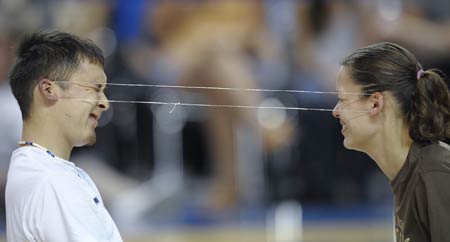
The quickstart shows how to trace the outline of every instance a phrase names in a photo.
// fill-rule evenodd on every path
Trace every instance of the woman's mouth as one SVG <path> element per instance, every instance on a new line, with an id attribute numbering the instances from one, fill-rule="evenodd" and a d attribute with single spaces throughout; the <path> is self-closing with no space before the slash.
<path id="1" fill-rule="evenodd" d="M 343 123 L 341 123 L 342 129 L 341 128 L 341 133 L 344 134 L 344 132 L 345 132 L 347 128 L 346 127 Z"/>

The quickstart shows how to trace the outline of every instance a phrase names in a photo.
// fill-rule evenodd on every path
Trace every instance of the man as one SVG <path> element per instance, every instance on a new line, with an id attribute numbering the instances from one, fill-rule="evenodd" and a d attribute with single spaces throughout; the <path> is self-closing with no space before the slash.
<path id="1" fill-rule="evenodd" d="M 7 238 L 9 242 L 33 241 L 58 242 L 123 241 L 116 226 L 105 208 L 101 197 L 94 183 L 86 173 L 68 160 L 74 147 L 94 144 L 96 139 L 95 129 L 102 112 L 108 109 L 109 105 L 104 93 L 106 78 L 103 68 L 104 58 L 101 50 L 90 41 L 81 39 L 71 34 L 59 32 L 44 33 L 31 34 L 23 40 L 17 51 L 17 59 L 10 74 L 10 83 L 12 91 L 21 109 L 23 122 L 22 139 L 19 143 L 20 147 L 13 152 L 7 178 L 6 202 Z"/>

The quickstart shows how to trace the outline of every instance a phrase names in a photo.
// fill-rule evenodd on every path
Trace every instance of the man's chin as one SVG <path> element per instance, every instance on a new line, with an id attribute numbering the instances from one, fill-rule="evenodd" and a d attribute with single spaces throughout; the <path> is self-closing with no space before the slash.
<path id="1" fill-rule="evenodd" d="M 89 136 L 88 141 L 86 145 L 87 146 L 93 146 L 96 142 L 96 134 L 94 133 Z"/>
<path id="2" fill-rule="evenodd" d="M 93 146 L 96 142 L 96 137 L 95 133 L 91 134 L 90 133 L 89 137 L 88 137 L 84 140 L 74 145 L 74 147 Z"/>

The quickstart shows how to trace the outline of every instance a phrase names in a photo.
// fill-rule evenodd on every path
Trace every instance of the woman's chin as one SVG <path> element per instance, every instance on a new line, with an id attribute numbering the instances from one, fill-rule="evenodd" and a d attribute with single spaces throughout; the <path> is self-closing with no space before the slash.
<path id="1" fill-rule="evenodd" d="M 345 148 L 351 150 L 359 151 L 360 152 L 364 152 L 364 153 L 366 152 L 364 148 L 362 147 L 362 143 L 358 142 L 356 145 L 354 141 L 353 143 L 352 140 L 346 138 L 343 143 Z"/>
<path id="2" fill-rule="evenodd" d="M 350 139 L 346 138 L 344 138 L 343 144 L 345 148 L 351 150 L 355 149 Z"/>

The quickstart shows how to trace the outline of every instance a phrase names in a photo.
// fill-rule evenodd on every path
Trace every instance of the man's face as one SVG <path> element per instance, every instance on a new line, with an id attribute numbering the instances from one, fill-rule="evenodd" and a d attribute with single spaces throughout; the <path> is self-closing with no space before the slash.
<path id="1" fill-rule="evenodd" d="M 369 98 L 365 98 L 362 94 L 361 86 L 357 85 L 351 78 L 346 68 L 342 67 L 340 70 L 337 82 L 338 102 L 335 107 L 333 112 L 333 116 L 339 119 L 342 126 L 341 132 L 344 137 L 344 146 L 349 149 L 353 149 L 363 151 L 365 144 L 373 134 L 373 127 L 371 123 L 369 112 L 371 105 Z"/>
<path id="2" fill-rule="evenodd" d="M 68 87 L 63 92 L 63 98 L 60 100 L 61 104 L 59 111 L 65 114 L 61 116 L 60 124 L 64 129 L 67 140 L 74 146 L 93 145 L 96 140 L 95 129 L 101 116 L 103 111 L 105 111 L 109 108 L 109 104 L 105 95 L 104 90 L 106 86 L 106 76 L 102 67 L 98 65 L 92 64 L 87 61 L 83 61 L 80 65 L 79 69 L 73 74 L 69 81 Z"/>

